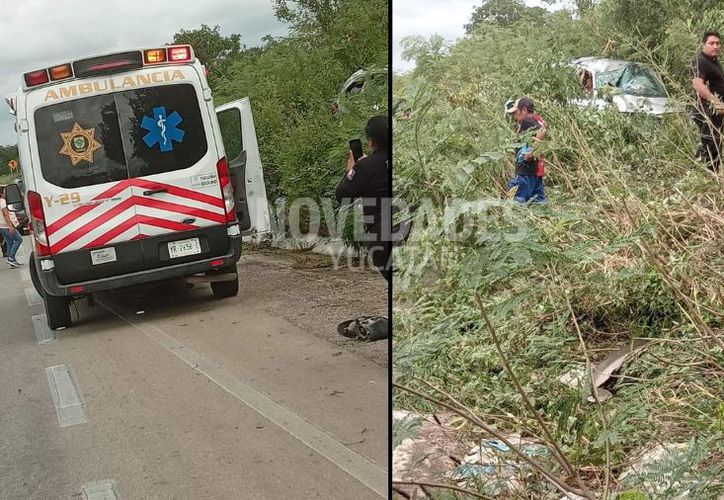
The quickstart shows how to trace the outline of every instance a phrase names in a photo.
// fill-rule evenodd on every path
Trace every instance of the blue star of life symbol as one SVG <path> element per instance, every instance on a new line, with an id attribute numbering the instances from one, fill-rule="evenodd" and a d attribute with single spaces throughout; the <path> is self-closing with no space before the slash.
<path id="1" fill-rule="evenodd" d="M 143 138 L 144 141 L 149 148 L 153 147 L 158 142 L 161 152 L 168 152 L 173 150 L 172 140 L 181 143 L 186 132 L 176 127 L 183 120 L 175 110 L 171 115 L 167 116 L 165 106 L 153 108 L 153 117 L 144 116 L 140 127 L 149 131 Z"/>

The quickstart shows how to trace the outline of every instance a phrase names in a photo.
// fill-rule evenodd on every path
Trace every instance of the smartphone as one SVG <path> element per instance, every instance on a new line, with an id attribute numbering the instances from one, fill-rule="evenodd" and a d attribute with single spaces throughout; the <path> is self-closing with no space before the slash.
<path id="1" fill-rule="evenodd" d="M 354 160 L 357 161 L 363 154 L 361 139 L 357 138 L 349 140 L 349 147 L 353 154 Z"/>

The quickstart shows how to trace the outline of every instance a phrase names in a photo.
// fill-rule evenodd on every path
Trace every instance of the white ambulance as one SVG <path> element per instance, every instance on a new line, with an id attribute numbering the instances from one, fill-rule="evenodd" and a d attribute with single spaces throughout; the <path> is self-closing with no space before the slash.
<path id="1" fill-rule="evenodd" d="M 240 257 L 242 236 L 270 232 L 268 204 L 249 98 L 214 108 L 205 70 L 188 44 L 107 54 L 76 60 L 24 74 L 22 88 L 7 100 L 16 119 L 19 153 L 25 192 L 11 184 L 6 191 L 8 204 L 26 203 L 34 246 L 29 265 L 33 283 L 43 298 L 50 329 L 70 326 L 70 300 L 95 292 L 184 276 L 210 282 L 214 296 L 227 297 L 238 294 L 237 262 Z"/>

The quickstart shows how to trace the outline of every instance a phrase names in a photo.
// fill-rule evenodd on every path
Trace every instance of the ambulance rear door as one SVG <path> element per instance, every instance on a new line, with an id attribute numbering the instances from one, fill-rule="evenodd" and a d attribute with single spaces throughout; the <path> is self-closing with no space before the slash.
<path id="1" fill-rule="evenodd" d="M 213 140 L 212 116 L 207 111 L 204 89 L 196 68 L 192 66 L 178 66 L 174 68 L 174 81 L 165 85 L 144 87 L 120 93 L 116 98 L 122 117 L 121 126 L 126 143 L 126 150 L 130 181 L 134 196 L 139 236 L 142 242 L 145 269 L 153 269 L 228 254 L 230 245 L 226 224 L 226 213 L 220 184 L 218 151 Z"/>
<path id="2" fill-rule="evenodd" d="M 30 141 L 32 171 L 34 180 L 27 196 L 42 204 L 47 242 L 54 261 L 57 277 L 61 283 L 73 283 L 141 270 L 143 261 L 139 230 L 135 222 L 136 215 L 119 123 L 119 118 L 114 94 L 91 95 L 80 99 L 69 91 L 61 93 L 58 86 L 34 91 L 26 95 L 29 113 L 27 124 Z M 21 127 L 21 135 L 27 132 Z M 30 165 L 24 165 L 26 172 Z"/>
<path id="3" fill-rule="evenodd" d="M 250 101 L 247 97 L 219 106 L 216 110 L 230 171 L 234 192 L 235 207 L 242 235 L 247 236 L 266 234 L 271 231 L 270 217 L 262 166 Z"/>

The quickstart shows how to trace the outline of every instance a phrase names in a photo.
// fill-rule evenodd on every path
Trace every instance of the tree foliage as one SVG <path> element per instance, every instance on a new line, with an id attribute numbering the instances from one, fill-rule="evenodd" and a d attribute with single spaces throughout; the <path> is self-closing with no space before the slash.
<path id="1" fill-rule="evenodd" d="M 541 7 L 528 7 L 523 0 L 484 0 L 481 6 L 475 8 L 473 12 L 469 23 L 464 26 L 467 34 L 472 34 L 475 30 L 488 23 L 503 26 L 509 26 L 524 19 L 534 22 L 543 18 L 548 14 L 547 10 Z"/>
<path id="2" fill-rule="evenodd" d="M 232 34 L 227 37 L 220 35 L 220 26 L 217 25 L 212 28 L 203 23 L 199 29 L 191 30 L 181 30 L 173 36 L 173 44 L 190 44 L 199 60 L 208 68 L 213 79 L 220 73 L 225 74 L 225 67 L 228 62 L 238 57 L 241 51 L 241 34 Z"/>
<path id="3" fill-rule="evenodd" d="M 297 32 L 303 32 L 321 34 L 325 33 L 335 25 L 336 18 L 342 9 L 343 0 L 274 0 L 274 10 L 278 19 L 290 23 Z"/>

